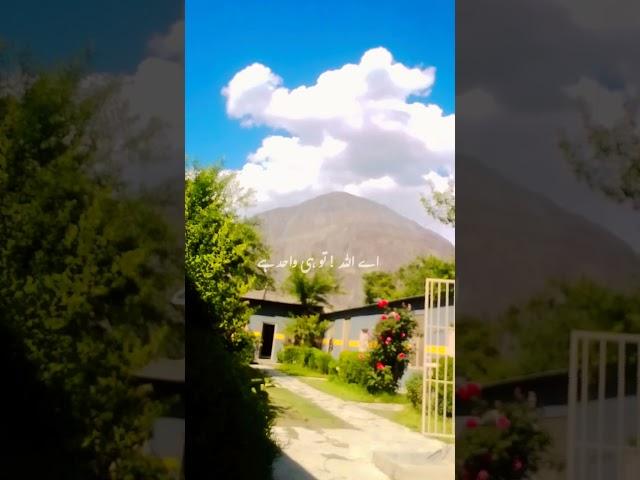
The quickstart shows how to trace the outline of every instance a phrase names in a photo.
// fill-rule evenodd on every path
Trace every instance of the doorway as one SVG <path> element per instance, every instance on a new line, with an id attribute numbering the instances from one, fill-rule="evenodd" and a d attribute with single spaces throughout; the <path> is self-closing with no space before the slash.
<path id="1" fill-rule="evenodd" d="M 261 338 L 262 340 L 260 351 L 260 358 L 271 358 L 272 354 L 275 326 L 274 324 L 264 323 L 263 322 Z"/>

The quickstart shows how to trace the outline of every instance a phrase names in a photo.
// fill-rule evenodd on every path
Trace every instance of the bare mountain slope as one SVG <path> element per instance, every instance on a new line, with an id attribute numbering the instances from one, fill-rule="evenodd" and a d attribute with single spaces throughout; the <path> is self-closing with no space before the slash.
<path id="1" fill-rule="evenodd" d="M 326 251 L 328 260 L 333 254 L 335 267 L 340 265 L 347 255 L 355 257 L 355 266 L 339 270 L 345 294 L 332 297 L 333 308 L 343 308 L 360 305 L 364 302 L 362 283 L 362 273 L 378 270 L 392 271 L 422 255 L 432 255 L 445 259 L 453 259 L 455 249 L 446 239 L 378 203 L 343 192 L 333 192 L 312 199 L 295 206 L 275 209 L 256 215 L 266 242 L 272 249 L 271 263 L 286 260 L 291 256 L 302 261 L 313 255 L 318 260 Z M 282 281 L 287 269 L 272 269 L 278 284 Z M 375 268 L 358 268 L 358 262 L 376 263 L 378 258 L 380 263 Z M 284 299 L 281 294 L 268 294 L 267 298 Z"/>
<path id="2" fill-rule="evenodd" d="M 456 226 L 457 276 L 459 282 L 458 313 L 481 314 L 493 314 L 528 299 L 543 288 L 548 280 L 553 278 L 571 281 L 584 277 L 621 290 L 628 290 L 637 286 L 640 273 L 640 258 L 629 245 L 603 228 L 580 216 L 569 213 L 545 197 L 516 186 L 471 158 L 459 156 L 457 160 L 457 183 L 458 221 Z"/>

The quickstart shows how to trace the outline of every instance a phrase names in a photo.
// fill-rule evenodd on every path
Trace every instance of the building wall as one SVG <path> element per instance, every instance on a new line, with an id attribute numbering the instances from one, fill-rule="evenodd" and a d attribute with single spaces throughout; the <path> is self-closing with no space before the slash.
<path id="1" fill-rule="evenodd" d="M 338 358 L 343 351 L 352 351 L 357 352 L 368 348 L 369 342 L 373 340 L 373 331 L 381 314 L 379 309 L 375 306 L 368 306 L 341 312 L 333 312 L 325 317 L 332 321 L 326 333 L 322 343 L 322 350 L 331 353 L 334 358 Z M 250 318 L 249 329 L 257 336 L 261 336 L 263 322 L 275 325 L 274 341 L 271 360 L 276 360 L 278 351 L 282 349 L 286 341 L 284 333 L 285 326 L 291 321 L 289 312 L 290 306 L 279 306 L 270 304 L 260 310 Z M 417 368 L 421 367 L 424 350 L 424 307 L 419 304 L 419 308 L 413 310 L 417 324 L 416 335 L 411 339 L 414 353 L 410 356 L 410 365 Z M 431 344 L 436 346 L 438 351 L 453 355 L 455 351 L 455 335 L 446 335 L 441 332 L 431 340 Z M 448 322 L 453 322 L 455 318 L 454 307 L 442 307 L 433 310 L 435 318 L 442 327 Z M 362 334 L 362 330 L 368 330 L 368 342 Z"/>

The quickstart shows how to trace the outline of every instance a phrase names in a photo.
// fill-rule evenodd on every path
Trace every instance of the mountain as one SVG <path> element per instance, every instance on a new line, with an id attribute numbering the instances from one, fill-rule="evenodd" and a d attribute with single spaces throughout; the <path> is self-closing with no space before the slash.
<path id="1" fill-rule="evenodd" d="M 640 257 L 628 244 L 601 227 L 583 217 L 569 213 L 547 198 L 515 185 L 471 158 L 459 155 L 456 160 L 457 168 L 456 189 L 458 206 L 456 232 L 457 273 L 458 285 L 457 314 L 492 315 L 511 306 L 525 301 L 545 287 L 550 279 L 574 281 L 580 278 L 587 278 L 622 291 L 628 291 L 639 286 L 640 274 Z"/>
<path id="2" fill-rule="evenodd" d="M 362 273 L 377 270 L 392 271 L 422 255 L 431 255 L 450 260 L 454 258 L 454 247 L 448 240 L 376 202 L 342 192 L 334 192 L 317 197 L 294 206 L 270 210 L 255 216 L 266 242 L 272 250 L 270 262 L 276 264 L 281 260 L 287 260 L 291 257 L 303 261 L 312 256 L 318 261 L 326 251 L 327 265 L 333 254 L 334 266 L 339 267 L 347 256 L 354 257 L 355 265 L 338 270 L 344 294 L 331 297 L 332 309 L 345 308 L 362 305 L 364 301 Z M 286 276 L 286 269 L 272 268 L 278 286 Z M 283 294 L 267 292 L 267 298 L 281 300 L 292 300 Z M 377 265 L 371 268 L 358 268 L 359 261 Z M 262 296 L 262 292 L 253 292 L 251 296 Z"/>

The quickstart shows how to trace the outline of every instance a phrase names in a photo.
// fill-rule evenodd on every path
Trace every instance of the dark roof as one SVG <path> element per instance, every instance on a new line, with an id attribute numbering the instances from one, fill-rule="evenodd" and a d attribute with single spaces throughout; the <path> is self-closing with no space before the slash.
<path id="1" fill-rule="evenodd" d="M 355 317 L 353 316 L 373 315 L 380 312 L 380 310 L 376 303 L 325 313 L 321 315 L 323 319 L 334 320 Z M 403 303 L 410 304 L 413 310 L 419 310 L 424 308 L 425 296 L 416 296 L 412 297 L 408 297 L 391 301 L 389 301 L 389 306 L 393 308 L 396 307 L 401 307 Z"/>
<path id="2" fill-rule="evenodd" d="M 243 298 L 248 302 L 251 307 L 256 309 L 256 313 L 271 316 L 292 314 L 294 315 L 298 315 L 306 313 L 307 309 L 298 303 L 294 303 L 271 300 L 252 298 L 247 298 Z M 312 307 L 311 310 L 321 314 L 321 307 Z"/>

